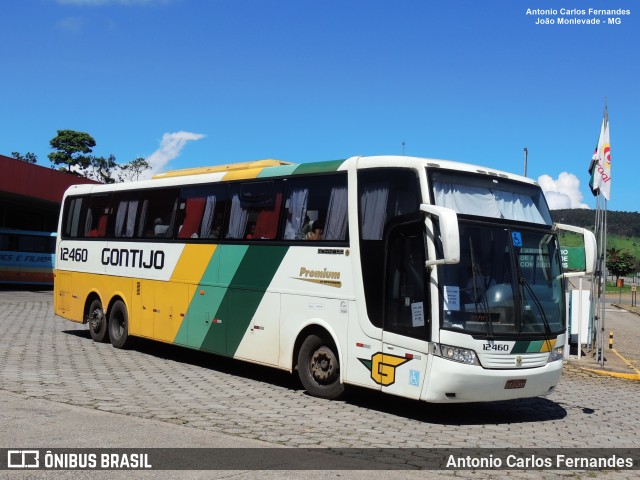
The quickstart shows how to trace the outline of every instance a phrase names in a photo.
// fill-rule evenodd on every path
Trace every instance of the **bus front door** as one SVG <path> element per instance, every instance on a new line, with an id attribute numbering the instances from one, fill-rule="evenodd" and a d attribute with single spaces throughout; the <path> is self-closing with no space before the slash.
<path id="1" fill-rule="evenodd" d="M 418 399 L 423 386 L 428 356 L 429 318 L 429 305 L 426 285 L 428 284 L 425 266 L 425 250 L 423 223 L 410 223 L 393 228 L 387 237 L 386 252 L 384 321 L 383 344 L 380 369 L 385 374 L 380 377 L 383 390 L 390 393 Z"/>

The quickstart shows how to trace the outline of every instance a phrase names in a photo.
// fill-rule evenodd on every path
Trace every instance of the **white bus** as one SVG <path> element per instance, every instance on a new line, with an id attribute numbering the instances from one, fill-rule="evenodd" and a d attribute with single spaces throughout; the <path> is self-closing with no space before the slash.
<path id="1" fill-rule="evenodd" d="M 560 379 L 567 331 L 562 270 L 558 242 L 559 225 L 554 225 L 541 188 L 529 178 L 458 162 L 399 156 L 378 156 L 294 165 L 272 160 L 170 172 L 146 181 L 111 185 L 77 185 L 66 191 L 58 229 L 54 288 L 56 314 L 73 321 L 87 323 L 94 341 L 109 341 L 117 348 L 127 347 L 132 337 L 143 337 L 296 372 L 309 394 L 334 399 L 350 384 L 430 402 L 450 403 L 504 400 L 550 394 Z M 587 272 L 595 264 L 595 239 L 589 231 L 567 226 L 584 237 Z"/>

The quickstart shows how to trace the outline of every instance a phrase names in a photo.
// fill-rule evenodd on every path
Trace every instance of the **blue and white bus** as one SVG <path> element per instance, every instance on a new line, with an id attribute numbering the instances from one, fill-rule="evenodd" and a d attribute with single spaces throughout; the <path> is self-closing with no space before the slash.
<path id="1" fill-rule="evenodd" d="M 53 272 L 56 232 L 32 231 L 0 228 L 0 284 L 53 285 Z"/>

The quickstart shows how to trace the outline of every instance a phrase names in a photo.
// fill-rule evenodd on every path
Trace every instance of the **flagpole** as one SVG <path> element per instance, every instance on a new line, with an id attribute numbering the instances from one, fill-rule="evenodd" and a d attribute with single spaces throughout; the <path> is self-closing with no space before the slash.
<path id="1" fill-rule="evenodd" d="M 604 356 L 605 348 L 605 318 L 606 296 L 606 264 L 607 242 L 607 237 L 606 233 L 607 229 L 607 201 L 605 197 L 603 200 L 604 207 L 603 216 L 603 245 L 602 262 L 604 278 L 604 283 L 602 295 L 601 327 L 601 366 L 603 369 L 605 360 Z"/>
<path id="2" fill-rule="evenodd" d="M 591 338 L 589 346 L 589 352 L 596 356 L 597 361 L 599 358 L 599 337 L 600 285 L 601 258 L 599 250 L 597 251 L 596 264 L 596 268 L 592 276 L 591 289 L 591 310 L 590 315 L 592 315 L 591 324 Z M 596 245 L 601 246 L 600 237 L 600 213 L 599 196 L 596 196 L 596 206 L 594 226 L 594 234 L 598 240 Z"/>
<path id="3" fill-rule="evenodd" d="M 592 305 L 596 305 L 593 319 L 596 360 L 604 368 L 605 329 L 606 284 L 607 204 L 610 197 L 611 161 L 608 114 L 606 96 L 604 102 L 604 113 L 597 145 L 592 158 L 589 169 L 591 176 L 590 185 L 592 192 L 596 198 L 596 210 L 595 235 L 598 240 L 597 249 L 597 266 L 596 273 L 593 278 L 597 285 L 597 302 L 593 301 Z"/>

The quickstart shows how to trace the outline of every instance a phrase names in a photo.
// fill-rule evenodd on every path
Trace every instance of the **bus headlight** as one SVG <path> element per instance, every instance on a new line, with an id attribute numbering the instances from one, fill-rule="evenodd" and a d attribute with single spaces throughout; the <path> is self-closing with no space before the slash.
<path id="1" fill-rule="evenodd" d="M 437 346 L 435 350 L 437 355 L 443 358 L 461 363 L 472 365 L 480 365 L 476 354 L 474 350 L 441 344 L 439 346 L 439 352 Z"/>
<path id="2" fill-rule="evenodd" d="M 548 362 L 554 362 L 552 361 L 562 360 L 564 357 L 564 346 L 560 346 L 553 349 L 550 353 L 549 357 Z"/>

